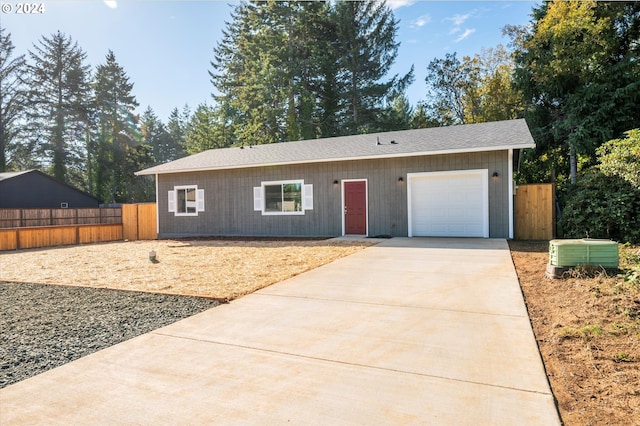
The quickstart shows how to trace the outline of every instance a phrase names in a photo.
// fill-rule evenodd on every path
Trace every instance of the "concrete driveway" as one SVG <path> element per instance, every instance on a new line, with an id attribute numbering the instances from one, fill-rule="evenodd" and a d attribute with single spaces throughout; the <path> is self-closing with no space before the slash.
<path id="1" fill-rule="evenodd" d="M 336 424 L 531 425 L 556 425 L 560 424 L 505 240 L 467 239 L 395 238 L 245 297 L 120 344 L 0 390 L 0 424 L 26 424 Z"/>

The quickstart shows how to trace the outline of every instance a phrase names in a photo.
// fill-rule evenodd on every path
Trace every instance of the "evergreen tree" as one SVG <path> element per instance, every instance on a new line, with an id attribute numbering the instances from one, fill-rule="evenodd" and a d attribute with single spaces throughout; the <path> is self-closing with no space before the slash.
<path id="1" fill-rule="evenodd" d="M 167 130 L 172 148 L 172 155 L 171 159 L 174 160 L 182 157 L 186 155 L 186 134 L 191 116 L 191 112 L 188 106 L 185 105 L 181 114 L 176 107 L 171 112 L 167 124 Z"/>
<path id="2" fill-rule="evenodd" d="M 233 12 L 232 21 L 223 32 L 223 40 L 217 45 L 211 73 L 212 81 L 220 95 L 215 97 L 220 107 L 220 123 L 230 123 L 240 144 L 258 144 L 317 137 L 319 133 L 318 126 L 316 89 L 319 79 L 319 64 L 315 57 L 322 50 L 323 36 L 321 23 L 326 17 L 327 4 L 317 2 L 253 2 L 240 4 Z"/>
<path id="3" fill-rule="evenodd" d="M 532 28 L 507 28 L 517 49 L 516 83 L 523 93 L 528 104 L 527 119 L 536 143 L 536 151 L 524 158 L 523 177 L 531 182 L 536 179 L 549 180 L 554 170 L 561 179 L 568 175 L 575 182 L 578 170 L 579 156 L 584 167 L 596 162 L 595 149 L 605 141 L 622 136 L 624 131 L 640 126 L 640 3 L 634 2 L 555 1 L 546 3 L 534 9 Z M 569 157 L 569 171 L 565 168 Z M 547 158 L 554 158 L 550 165 Z"/>
<path id="4" fill-rule="evenodd" d="M 156 165 L 177 159 L 176 152 L 176 147 L 166 127 L 161 121 L 149 105 L 140 118 L 141 133 L 144 143 L 151 148 L 151 154 Z"/>
<path id="5" fill-rule="evenodd" d="M 205 104 L 200 104 L 193 115 L 186 133 L 186 149 L 189 154 L 193 154 L 211 149 L 227 147 L 232 144 L 231 133 L 225 131 L 225 126 L 222 120 L 222 115 L 219 109 L 213 108 Z"/>
<path id="6" fill-rule="evenodd" d="M 141 141 L 141 137 L 133 110 L 139 105 L 132 93 L 133 86 L 124 70 L 117 62 L 114 53 L 110 50 L 106 56 L 106 62 L 97 67 L 94 85 L 97 135 L 93 146 L 91 159 L 96 196 L 108 203 L 129 202 L 125 183 L 130 179 L 134 179 L 133 174 L 123 170 L 122 166 L 130 153 Z"/>
<path id="7" fill-rule="evenodd" d="M 153 176 L 135 176 L 136 172 L 154 165 L 154 160 L 152 156 L 152 148 L 144 141 L 133 146 L 128 147 L 127 152 L 122 164 L 119 166 L 121 175 L 125 177 L 122 183 L 123 192 L 126 194 L 126 199 L 121 202 L 133 203 L 150 202 L 155 201 L 155 185 Z"/>
<path id="8" fill-rule="evenodd" d="M 383 132 L 397 130 L 406 130 L 411 128 L 414 111 L 405 95 L 401 95 L 396 97 L 395 97 L 389 105 L 381 111 L 380 116 L 377 120 L 378 125 L 376 130 Z"/>
<path id="9" fill-rule="evenodd" d="M 234 144 L 259 144 L 363 132 L 375 129 L 383 109 L 412 81 L 412 71 L 403 77 L 385 78 L 397 54 L 397 24 L 390 9 L 382 2 L 254 2 L 248 3 L 243 2 L 236 7 L 223 33 L 223 40 L 215 47 L 210 75 L 218 94 L 214 96 L 217 102 L 217 122 L 227 134 L 232 130 Z"/>
<path id="10" fill-rule="evenodd" d="M 53 176 L 60 180 L 85 188 L 84 175 L 85 142 L 89 106 L 87 101 L 90 90 L 88 81 L 89 75 L 89 66 L 85 65 L 86 53 L 69 37 L 58 31 L 49 37 L 43 37 L 29 54 L 31 61 L 29 68 L 29 116 L 31 136 L 33 141 L 41 145 L 44 151 L 45 162 L 50 165 Z"/>
<path id="11" fill-rule="evenodd" d="M 27 102 L 27 92 L 25 83 L 26 73 L 26 62 L 23 55 L 12 58 L 14 47 L 9 33 L 5 34 L 5 29 L 0 27 L 0 172 L 11 170 L 16 170 L 28 164 L 31 154 L 29 147 L 21 137 L 21 130 L 24 126 L 25 109 Z"/>
<path id="12" fill-rule="evenodd" d="M 375 122 L 386 101 L 404 92 L 405 88 L 413 81 L 413 68 L 401 79 L 397 75 L 389 79 L 385 79 L 396 58 L 399 44 L 396 40 L 398 25 L 391 10 L 384 2 L 372 1 L 362 2 L 341 1 L 336 3 L 332 16 L 336 23 L 336 54 L 338 58 L 338 68 L 337 85 L 340 90 L 341 104 L 345 105 L 340 114 L 343 128 L 347 134 L 365 133 L 376 127 Z"/>

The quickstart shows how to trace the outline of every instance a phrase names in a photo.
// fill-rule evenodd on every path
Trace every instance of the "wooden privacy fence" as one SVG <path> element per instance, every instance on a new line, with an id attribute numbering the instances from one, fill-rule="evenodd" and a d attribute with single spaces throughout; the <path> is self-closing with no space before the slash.
<path id="1" fill-rule="evenodd" d="M 117 224 L 122 223 L 122 209 L 118 207 L 116 208 L 71 208 L 25 209 L 0 209 L 0 228 L 38 227 L 43 226 L 74 225 L 83 224 Z"/>
<path id="2" fill-rule="evenodd" d="M 156 203 L 148 203 L 146 204 L 127 204 L 122 206 L 123 239 L 132 240 L 142 240 L 157 239 Z"/>
<path id="3" fill-rule="evenodd" d="M 88 224 L 82 223 L 47 226 L 36 226 L 5 228 L 0 228 L 0 251 L 31 248 L 124 240 L 157 239 L 155 203 L 149 204 L 132 204 L 122 205 L 122 208 L 110 208 L 104 210 L 118 210 L 117 214 L 113 212 L 107 212 L 101 216 L 92 216 L 93 218 L 100 217 L 110 221 L 117 217 L 118 223 L 108 223 Z M 29 209 L 27 210 L 55 211 L 60 209 Z M 86 220 L 88 216 L 78 215 L 79 221 Z M 47 219 L 43 213 L 40 214 L 43 221 Z M 80 211 L 99 209 L 76 209 Z M 52 213 L 49 217 L 56 217 L 56 213 Z"/>
<path id="4" fill-rule="evenodd" d="M 122 240 L 122 224 L 98 224 L 96 225 L 70 225 L 20 228 L 10 228 L 0 229 L 0 250 L 10 250 L 53 246 L 60 245 L 68 245 L 109 241 Z"/>
<path id="5" fill-rule="evenodd" d="M 550 240 L 554 238 L 555 234 L 555 193 L 553 184 L 529 184 L 518 186 L 516 191 L 515 200 L 515 239 L 522 240 Z"/>

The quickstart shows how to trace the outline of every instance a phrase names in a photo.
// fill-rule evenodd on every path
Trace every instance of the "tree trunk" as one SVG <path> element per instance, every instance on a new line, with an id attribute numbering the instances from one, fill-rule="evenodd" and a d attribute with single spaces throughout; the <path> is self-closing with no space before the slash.
<path id="1" fill-rule="evenodd" d="M 572 185 L 576 183 L 577 171 L 577 161 L 575 149 L 573 146 L 570 146 L 570 181 Z"/>

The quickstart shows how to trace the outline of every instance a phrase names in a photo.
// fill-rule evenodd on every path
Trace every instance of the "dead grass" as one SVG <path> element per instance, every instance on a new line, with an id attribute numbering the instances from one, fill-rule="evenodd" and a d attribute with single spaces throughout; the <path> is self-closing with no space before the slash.
<path id="1" fill-rule="evenodd" d="M 223 240 L 201 240 L 195 241 L 164 240 L 152 241 L 121 242 L 7 252 L 0 253 L 0 281 L 6 281 L 66 285 L 199 296 L 225 300 L 231 300 L 343 257 L 376 243 L 372 241 L 317 240 L 247 241 Z M 157 263 L 149 261 L 150 250 L 156 250 Z"/>
<path id="2" fill-rule="evenodd" d="M 640 288 L 615 274 L 608 274 L 601 269 L 577 268 L 567 275 L 565 279 L 548 279 L 544 277 L 548 254 L 548 242 L 509 241 L 511 252 L 534 331 L 557 404 L 564 424 L 568 426 L 609 425 L 625 425 L 638 424 L 640 409 Z M 634 249 L 622 248 L 622 258 L 629 258 Z M 630 262 L 622 262 L 621 267 L 627 269 L 634 267 Z"/>

